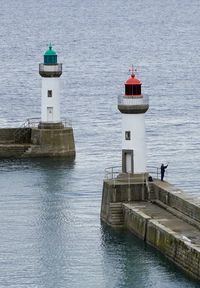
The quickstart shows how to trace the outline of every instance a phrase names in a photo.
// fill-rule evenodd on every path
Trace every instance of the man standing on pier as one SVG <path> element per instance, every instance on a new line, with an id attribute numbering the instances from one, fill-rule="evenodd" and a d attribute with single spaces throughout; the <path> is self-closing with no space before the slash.
<path id="1" fill-rule="evenodd" d="M 162 182 L 164 178 L 165 170 L 168 166 L 168 163 L 165 167 L 164 164 L 162 164 L 160 168 L 161 170 L 161 180 Z"/>

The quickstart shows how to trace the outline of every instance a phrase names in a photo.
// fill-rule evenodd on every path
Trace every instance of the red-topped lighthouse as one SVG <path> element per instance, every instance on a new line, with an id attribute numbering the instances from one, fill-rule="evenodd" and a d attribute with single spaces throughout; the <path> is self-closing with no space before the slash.
<path id="1" fill-rule="evenodd" d="M 142 94 L 141 89 L 142 84 L 140 80 L 136 78 L 134 70 L 132 66 L 131 72 L 131 76 L 125 83 L 125 92 L 123 96 L 119 97 L 118 106 L 119 111 L 122 113 L 122 172 L 127 173 L 146 173 L 146 153 L 145 130 L 145 122 L 144 115 L 149 107 L 148 98 Z"/>

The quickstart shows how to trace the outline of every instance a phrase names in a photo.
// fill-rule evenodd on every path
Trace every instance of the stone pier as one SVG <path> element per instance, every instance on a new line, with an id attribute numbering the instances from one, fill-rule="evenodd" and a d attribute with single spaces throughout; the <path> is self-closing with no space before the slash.
<path id="1" fill-rule="evenodd" d="M 22 158 L 45 157 L 60 157 L 75 158 L 75 145 L 73 131 L 72 127 L 64 127 L 64 125 L 52 126 L 44 126 L 39 125 L 38 127 L 8 128 L 0 128 L 0 158 Z"/>
<path id="2" fill-rule="evenodd" d="M 167 182 L 163 182 L 154 179 L 154 182 L 148 182 L 146 175 L 136 175 L 132 177 L 127 175 L 123 177 L 118 177 L 114 179 L 104 180 L 103 188 L 101 212 L 101 219 L 109 225 L 113 227 L 126 228 L 143 240 L 160 251 L 185 271 L 195 278 L 200 279 L 200 197 L 195 197 L 185 193 L 179 189 Z"/>

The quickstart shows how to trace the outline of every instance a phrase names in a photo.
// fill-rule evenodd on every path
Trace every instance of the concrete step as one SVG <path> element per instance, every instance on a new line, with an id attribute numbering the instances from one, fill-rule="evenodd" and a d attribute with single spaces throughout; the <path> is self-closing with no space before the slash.
<path id="1" fill-rule="evenodd" d="M 121 210 L 118 211 L 114 210 L 114 212 L 111 208 L 110 211 L 112 215 L 123 216 L 123 211 Z"/>
<path id="2" fill-rule="evenodd" d="M 122 203 L 120 202 L 112 202 L 111 204 L 110 202 L 110 207 L 113 208 L 122 208 Z"/>
<path id="3" fill-rule="evenodd" d="M 114 208 L 110 207 L 110 209 L 114 214 L 116 212 L 117 213 L 121 211 L 122 213 L 122 207 L 118 208 Z"/>
<path id="4" fill-rule="evenodd" d="M 111 215 L 111 218 L 114 220 L 119 221 L 123 221 L 123 217 L 113 217 L 113 215 Z"/>
<path id="5" fill-rule="evenodd" d="M 109 223 L 112 225 L 114 224 L 115 225 L 124 225 L 124 221 L 122 221 L 110 219 Z"/>
<path id="6" fill-rule="evenodd" d="M 112 210 L 111 213 L 112 217 L 116 217 L 123 218 L 123 213 L 112 213 Z"/>
<path id="7" fill-rule="evenodd" d="M 123 214 L 115 214 L 111 213 L 112 217 L 112 218 L 119 219 L 123 219 Z"/>
<path id="8" fill-rule="evenodd" d="M 123 212 L 122 208 L 118 209 L 118 210 L 110 208 L 110 210 L 112 213 L 113 214 L 123 214 Z"/>
<path id="9" fill-rule="evenodd" d="M 124 227 L 124 225 L 122 224 L 112 224 L 112 227 L 118 229 L 123 229 Z"/>
<path id="10" fill-rule="evenodd" d="M 124 219 L 122 207 L 122 203 L 120 202 L 116 202 L 114 203 L 110 203 L 110 221 L 111 225 L 116 226 L 114 227 L 118 226 L 123 227 L 124 221 Z"/>
<path id="11" fill-rule="evenodd" d="M 124 221 L 120 220 L 110 219 L 110 223 L 112 224 L 119 225 L 123 225 L 124 223 Z"/>

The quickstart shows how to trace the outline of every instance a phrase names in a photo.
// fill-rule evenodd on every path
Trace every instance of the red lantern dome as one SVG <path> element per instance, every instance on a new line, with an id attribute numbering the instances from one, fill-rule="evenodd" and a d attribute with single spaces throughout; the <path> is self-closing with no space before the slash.
<path id="1" fill-rule="evenodd" d="M 141 96 L 141 86 L 142 84 L 140 80 L 135 77 L 134 69 L 132 65 L 131 73 L 131 77 L 125 82 L 125 96 L 129 97 L 134 96 Z"/>

